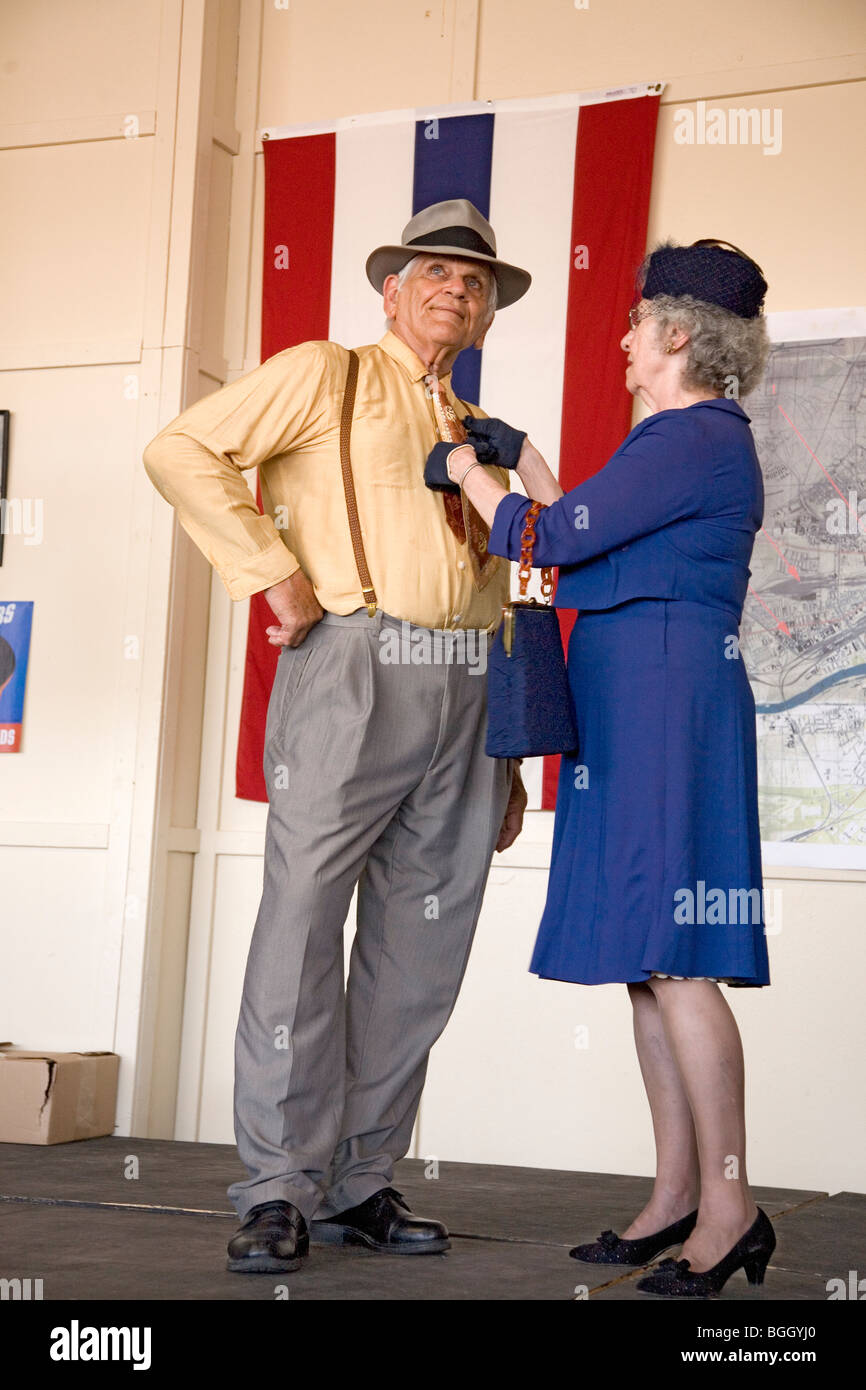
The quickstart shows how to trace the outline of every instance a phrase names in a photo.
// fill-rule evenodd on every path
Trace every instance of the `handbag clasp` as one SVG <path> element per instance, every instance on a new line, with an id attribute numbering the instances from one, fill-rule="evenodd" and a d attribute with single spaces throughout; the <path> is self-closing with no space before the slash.
<path id="1" fill-rule="evenodd" d="M 510 657 L 512 653 L 514 628 L 514 607 L 510 603 L 503 608 L 503 645 L 506 655 Z"/>

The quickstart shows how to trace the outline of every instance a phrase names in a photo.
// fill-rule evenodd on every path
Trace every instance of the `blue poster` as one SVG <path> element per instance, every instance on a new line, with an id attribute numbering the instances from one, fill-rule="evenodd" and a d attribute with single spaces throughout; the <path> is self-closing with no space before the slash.
<path id="1" fill-rule="evenodd" d="M 0 754 L 20 751 L 25 688 L 34 602 L 10 601 L 0 603 Z"/>

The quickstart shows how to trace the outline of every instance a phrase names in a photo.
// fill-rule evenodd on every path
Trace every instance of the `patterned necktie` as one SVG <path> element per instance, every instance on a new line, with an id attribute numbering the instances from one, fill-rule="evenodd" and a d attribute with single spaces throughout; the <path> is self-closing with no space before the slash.
<path id="1" fill-rule="evenodd" d="M 479 591 L 486 586 L 499 564 L 499 557 L 490 554 L 488 550 L 489 528 L 461 490 L 459 494 L 446 492 L 442 494 L 447 523 L 460 544 L 466 544 L 468 534 L 469 542 L 468 547 L 475 585 Z M 433 403 L 437 432 L 441 441 L 459 443 L 467 440 L 467 432 L 447 398 L 441 383 L 433 372 L 425 376 L 425 386 Z"/>

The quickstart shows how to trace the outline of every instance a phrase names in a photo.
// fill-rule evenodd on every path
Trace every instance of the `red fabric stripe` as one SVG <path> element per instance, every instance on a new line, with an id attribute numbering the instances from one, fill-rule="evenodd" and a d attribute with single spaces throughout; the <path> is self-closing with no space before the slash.
<path id="1" fill-rule="evenodd" d="M 329 336 L 331 270 L 334 209 L 336 135 L 327 134 L 264 142 L 265 185 L 261 361 L 288 347 L 308 340 L 327 340 Z M 236 796 L 246 799 L 268 801 L 262 766 L 267 709 L 280 649 L 269 644 L 264 630 L 276 620 L 262 593 L 251 596 L 236 769 Z M 279 247 L 289 254 L 286 268 L 278 268 Z M 262 508 L 261 491 L 257 484 L 257 503 Z"/>
<path id="2" fill-rule="evenodd" d="M 589 106 L 580 109 L 576 144 L 571 247 L 571 268 L 567 314 L 559 477 L 566 492 L 601 468 L 631 428 L 632 398 L 624 387 L 625 358 L 618 344 L 627 327 L 627 312 L 633 301 L 635 272 L 645 253 L 659 95 Z M 544 759 L 542 807 L 554 808 L 560 763 L 559 756 Z M 567 642 L 576 617 L 572 610 L 559 612 L 563 641 Z M 580 245 L 588 248 L 588 268 L 574 268 L 575 250 Z"/>

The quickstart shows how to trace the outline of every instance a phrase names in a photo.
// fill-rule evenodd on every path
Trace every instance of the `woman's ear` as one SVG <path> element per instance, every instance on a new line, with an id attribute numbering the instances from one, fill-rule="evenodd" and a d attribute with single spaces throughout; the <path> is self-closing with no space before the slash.
<path id="1" fill-rule="evenodd" d="M 684 346 L 690 341 L 690 335 L 679 327 L 678 325 L 674 324 L 671 329 L 671 336 L 668 341 L 670 345 L 668 350 L 673 351 L 677 351 Z"/>

